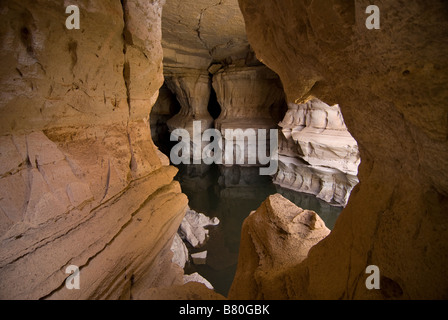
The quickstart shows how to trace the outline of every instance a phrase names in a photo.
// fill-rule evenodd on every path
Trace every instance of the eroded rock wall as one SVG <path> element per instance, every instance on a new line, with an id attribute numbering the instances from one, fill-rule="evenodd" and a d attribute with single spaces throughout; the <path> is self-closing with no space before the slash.
<path id="1" fill-rule="evenodd" d="M 163 82 L 161 36 L 161 17 L 163 1 L 132 0 L 122 1 L 74 1 L 81 11 L 81 30 L 65 29 L 65 7 L 62 1 L 21 1 L 1 2 L 1 42 L 0 163 L 0 299 L 113 299 L 138 297 L 141 290 L 175 283 L 179 273 L 171 264 L 171 243 L 185 212 L 187 201 L 174 177 L 177 171 L 152 143 L 148 117 Z M 80 290 L 67 290 L 65 286 L 66 268 L 69 264 L 80 267 Z"/>
<path id="2" fill-rule="evenodd" d="M 287 276 L 277 280 L 287 289 L 277 291 L 277 298 L 351 299 L 362 298 L 383 298 L 415 299 L 447 298 L 448 282 L 445 271 L 448 260 L 448 199 L 448 153 L 447 134 L 448 68 L 446 57 L 448 53 L 448 8 L 446 2 L 406 1 L 376 1 L 381 13 L 381 30 L 368 30 L 365 25 L 366 17 L 365 11 L 370 2 L 362 0 L 301 1 L 291 0 L 276 1 L 239 0 L 246 23 L 248 38 L 259 58 L 281 77 L 289 102 L 300 104 L 316 97 L 330 104 L 339 104 L 348 128 L 358 143 L 362 161 L 359 171 L 360 184 L 354 189 L 348 205 L 340 216 L 332 233 L 311 250 L 307 259 L 298 265 Z M 381 290 L 367 290 L 365 269 L 368 265 L 377 265 L 381 272 Z"/>
<path id="3" fill-rule="evenodd" d="M 213 86 L 216 92 L 217 98 L 222 110 L 220 116 L 215 123 L 216 128 L 225 134 L 225 129 L 247 128 L 264 129 L 276 128 L 276 124 L 271 114 L 272 110 L 284 101 L 284 95 L 282 87 L 277 75 L 266 67 L 262 65 L 261 66 L 245 67 L 230 67 L 216 73 L 213 77 Z"/>
<path id="4" fill-rule="evenodd" d="M 351 191 L 358 182 L 357 176 L 360 159 L 357 142 L 351 135 L 346 127 L 339 105 L 330 106 L 317 99 L 312 99 L 306 103 L 298 105 L 290 102 L 285 116 L 279 124 L 281 128 L 279 154 L 279 170 L 274 179 L 274 183 L 286 188 L 315 195 L 319 198 L 334 205 L 345 206 L 348 201 Z"/>
<path id="5" fill-rule="evenodd" d="M 181 106 L 180 112 L 166 122 L 171 132 L 179 128 L 187 130 L 193 139 L 193 121 L 201 121 L 201 134 L 206 130 L 213 126 L 213 119 L 207 109 L 209 103 L 211 91 L 211 80 L 208 73 L 197 69 L 193 69 L 189 68 L 182 71 L 178 70 L 175 72 L 167 72 L 165 77 L 167 86 L 176 96 Z"/>
<path id="6" fill-rule="evenodd" d="M 260 64 L 251 50 L 246 36 L 244 22 L 237 0 L 205 0 L 193 1 L 167 0 L 162 21 L 163 34 L 164 66 L 164 72 L 167 86 L 176 96 L 183 109 L 167 122 L 171 132 L 177 129 L 186 129 L 193 138 L 193 121 L 201 121 L 201 135 L 205 130 L 215 127 L 214 120 L 208 110 L 212 89 L 213 78 L 223 79 L 222 73 L 232 74 L 235 81 L 245 82 L 245 89 L 251 86 L 255 79 L 254 75 L 248 76 L 248 66 Z M 221 99 L 225 94 L 227 100 L 230 96 L 220 91 L 218 94 Z M 244 90 L 239 90 L 240 96 Z M 246 89 L 245 94 L 251 94 Z M 204 142 L 202 147 L 208 145 Z M 223 81 L 219 81 L 221 87 Z M 227 102 L 226 107 L 230 108 Z"/>
<path id="7" fill-rule="evenodd" d="M 284 93 L 278 76 L 259 61 L 248 43 L 243 19 L 237 0 L 207 0 L 191 1 L 167 0 L 162 21 L 164 58 L 164 72 L 167 86 L 176 96 L 182 108 L 179 113 L 167 121 L 170 131 L 181 129 L 187 130 L 192 138 L 194 121 L 201 121 L 200 134 L 211 128 L 217 128 L 224 138 L 226 129 L 268 129 L 277 127 L 279 110 L 284 106 Z M 216 112 L 215 121 L 208 109 L 213 107 L 214 100 L 210 104 L 210 97 L 215 97 L 221 109 Z M 250 156 L 240 157 L 244 163 L 248 164 L 248 157 L 253 158 L 253 152 Z M 202 141 L 202 149 L 210 144 L 206 141 Z M 234 152 L 240 145 L 235 143 L 233 146 Z M 227 165 L 235 164 L 229 157 Z M 246 142 L 245 150 L 249 149 Z M 190 145 L 194 147 L 194 140 Z M 223 141 L 224 147 L 227 141 Z"/>

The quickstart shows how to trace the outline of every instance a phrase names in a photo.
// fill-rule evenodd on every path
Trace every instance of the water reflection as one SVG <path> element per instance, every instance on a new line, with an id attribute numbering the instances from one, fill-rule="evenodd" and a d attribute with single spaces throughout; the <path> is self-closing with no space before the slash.
<path id="1" fill-rule="evenodd" d="M 183 191 L 190 200 L 189 204 L 192 209 L 211 217 L 218 217 L 221 222 L 218 226 L 209 228 L 210 232 L 210 238 L 206 245 L 196 251 L 208 250 L 207 264 L 199 266 L 188 264 L 185 269 L 186 274 L 198 272 L 213 284 L 216 291 L 226 296 L 233 280 L 237 265 L 242 223 L 251 211 L 256 210 L 269 195 L 279 193 L 300 207 L 316 211 L 325 222 L 328 228 L 332 229 L 342 208 L 331 206 L 312 195 L 300 193 L 279 187 L 274 185 L 270 177 L 259 175 L 259 169 L 255 167 L 245 167 L 235 166 L 231 167 L 198 165 L 181 165 L 176 179 L 180 182 Z M 189 248 L 191 253 L 195 253 L 195 249 Z"/>

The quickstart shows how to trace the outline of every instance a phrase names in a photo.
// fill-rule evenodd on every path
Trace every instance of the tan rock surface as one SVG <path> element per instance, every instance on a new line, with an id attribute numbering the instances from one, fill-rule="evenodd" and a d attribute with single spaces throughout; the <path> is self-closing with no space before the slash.
<path id="1" fill-rule="evenodd" d="M 196 69 L 186 69 L 183 71 L 178 70 L 174 73 L 167 73 L 165 78 L 167 86 L 176 96 L 178 101 L 181 106 L 180 112 L 166 122 L 171 132 L 177 129 L 186 129 L 189 133 L 192 140 L 193 138 L 193 121 L 201 121 L 201 128 L 202 132 L 212 127 L 213 123 L 213 119 L 207 109 L 210 98 L 211 88 L 211 81 L 208 72 L 202 72 Z"/>
<path id="2" fill-rule="evenodd" d="M 243 225 L 239 256 L 238 266 L 232 286 L 229 293 L 229 299 L 280 299 L 286 295 L 289 287 L 293 287 L 294 283 L 288 280 L 288 274 L 290 270 L 303 261 L 307 256 L 310 249 L 330 233 L 322 219 L 313 211 L 301 209 L 277 193 L 269 197 L 262 205 L 245 220 Z"/>
<path id="3" fill-rule="evenodd" d="M 225 297 L 207 288 L 204 284 L 197 282 L 188 282 L 187 284 L 169 287 L 153 288 L 147 291 L 142 297 L 143 300 L 225 300 Z"/>
<path id="4" fill-rule="evenodd" d="M 305 262 L 298 265 L 290 275 L 294 280 L 294 288 L 284 294 L 283 298 L 344 299 L 365 298 L 427 298 L 447 298 L 448 279 L 445 274 L 448 261 L 448 201 L 448 188 L 447 99 L 448 67 L 446 57 L 448 53 L 448 24 L 446 3 L 418 1 L 404 3 L 384 0 L 377 3 L 381 11 L 381 30 L 367 30 L 365 26 L 367 1 L 278 1 L 240 0 L 250 42 L 260 59 L 280 75 L 289 102 L 302 103 L 315 96 L 329 104 L 339 104 L 349 131 L 358 142 L 362 161 L 359 171 L 360 184 L 354 189 L 348 205 L 339 218 L 330 236 L 313 248 Z M 377 265 L 381 272 L 381 290 L 367 290 L 365 269 L 369 265 Z"/>
<path id="5" fill-rule="evenodd" d="M 163 82 L 161 36 L 161 1 L 131 0 L 122 3 L 117 1 L 77 1 L 81 12 L 81 30 L 67 30 L 64 26 L 66 16 L 63 2 L 10 1 L 1 3 L 1 41 L 0 161 L 0 299 L 128 299 L 138 297 L 141 290 L 153 287 L 173 285 L 181 275 L 172 267 L 170 246 L 187 207 L 187 198 L 181 192 L 179 184 L 172 180 L 178 170 L 168 166 L 166 157 L 159 153 L 150 139 L 149 114 Z M 80 267 L 81 290 L 69 290 L 65 288 L 66 267 L 73 264 Z"/>
<path id="6" fill-rule="evenodd" d="M 213 60 L 229 64 L 239 60 L 245 60 L 249 51 L 244 22 L 237 0 L 198 0 L 194 1 L 172 0 L 167 0 L 164 9 L 162 23 L 163 32 L 164 64 L 166 68 L 194 68 L 206 71 Z"/>
<path id="7" fill-rule="evenodd" d="M 223 133 L 226 128 L 232 129 L 235 128 L 275 128 L 276 124 L 271 116 L 270 109 L 273 105 L 281 103 L 284 99 L 284 95 L 282 87 L 276 74 L 264 66 L 259 66 L 255 67 L 230 67 L 216 73 L 213 77 L 213 86 L 216 92 L 217 98 L 222 110 L 220 116 L 215 122 L 215 127 Z"/>

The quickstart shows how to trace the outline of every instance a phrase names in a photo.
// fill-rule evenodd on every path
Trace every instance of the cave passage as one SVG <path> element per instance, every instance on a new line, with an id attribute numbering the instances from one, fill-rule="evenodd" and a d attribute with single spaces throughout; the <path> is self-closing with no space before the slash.
<path id="1" fill-rule="evenodd" d="M 185 271 L 186 275 L 197 272 L 207 279 L 214 287 L 217 292 L 227 296 L 234 277 L 237 265 L 241 234 L 241 228 L 244 220 L 252 211 L 257 209 L 269 195 L 279 193 L 300 207 L 316 211 L 326 224 L 329 229 L 333 228 L 342 208 L 331 205 L 311 195 L 290 190 L 273 184 L 272 179 L 268 176 L 259 176 L 258 168 L 237 166 L 227 167 L 215 165 L 206 168 L 202 165 L 180 165 L 178 174 L 175 179 L 179 181 L 183 192 L 188 196 L 190 208 L 211 217 L 218 217 L 221 221 L 218 226 L 208 227 L 210 232 L 209 239 L 203 247 L 197 249 L 189 247 L 190 254 L 207 250 L 207 259 L 205 265 L 196 265 L 191 262 L 186 264 Z"/>
<path id="2" fill-rule="evenodd" d="M 207 0 L 190 3 L 180 11 L 174 2 L 164 7 L 162 29 L 164 56 L 163 60 L 165 83 L 150 115 L 152 140 L 168 158 L 172 149 L 179 142 L 170 140 L 170 132 L 182 129 L 186 137 L 195 137 L 195 123 L 200 122 L 200 133 L 213 128 L 220 133 L 224 143 L 219 148 L 225 153 L 226 145 L 232 139 L 234 155 L 243 148 L 239 142 L 244 145 L 244 160 L 238 163 L 249 164 L 248 159 L 261 150 L 258 144 L 266 142 L 266 149 L 272 155 L 271 148 L 278 149 L 278 160 L 270 158 L 269 169 L 274 161 L 278 164 L 277 173 L 271 176 L 261 176 L 259 165 L 235 165 L 231 166 L 198 164 L 178 165 L 179 172 L 175 178 L 180 182 L 183 193 L 187 195 L 190 208 L 211 218 L 218 217 L 220 224 L 209 228 L 209 238 L 205 245 L 197 249 L 192 247 L 185 241 L 189 254 L 207 251 L 206 265 L 186 264 L 185 274 L 197 272 L 208 280 L 218 292 L 226 296 L 233 280 L 237 265 L 243 221 L 270 196 L 278 193 L 302 209 L 315 211 L 331 231 L 343 207 L 347 204 L 352 189 L 358 183 L 357 170 L 360 161 L 357 143 L 350 134 L 344 122 L 339 104 L 331 106 L 316 98 L 300 104 L 289 102 L 279 75 L 269 68 L 258 58 L 247 38 L 245 24 L 237 1 L 221 1 L 217 5 L 207 6 Z M 263 138 L 258 130 L 278 130 L 278 145 L 272 145 L 269 138 Z M 247 136 L 232 138 L 226 138 L 226 130 L 244 132 L 257 132 L 257 139 Z M 193 138 L 189 143 L 190 151 L 201 142 Z M 202 141 L 202 148 L 216 139 L 217 134 L 210 141 Z M 220 156 L 217 152 L 217 160 L 213 163 L 220 163 Z M 198 27 L 191 33 L 191 25 Z"/>
<path id="3" fill-rule="evenodd" d="M 217 100 L 217 96 L 215 91 L 212 87 L 211 89 L 210 98 L 207 110 L 213 118 L 215 121 L 220 116 L 221 112 L 221 107 L 218 102 Z"/>
<path id="4" fill-rule="evenodd" d="M 218 226 L 209 227 L 209 239 L 201 248 L 193 248 L 187 243 L 189 254 L 208 251 L 205 265 L 196 265 L 190 260 L 184 268 L 186 275 L 197 272 L 208 280 L 218 293 L 227 296 L 237 268 L 242 224 L 249 214 L 258 208 L 271 195 L 278 193 L 301 208 L 316 211 L 331 231 L 344 206 L 322 200 L 310 192 L 300 192 L 291 188 L 302 178 L 302 184 L 321 190 L 319 196 L 324 197 L 323 192 L 335 193 L 334 187 L 325 187 L 328 179 L 334 179 L 334 169 L 321 166 L 314 167 L 299 158 L 289 157 L 292 141 L 280 141 L 279 150 L 281 156 L 279 173 L 273 177 L 260 175 L 258 166 L 227 166 L 214 164 L 210 166 L 205 164 L 178 165 L 179 172 L 175 178 L 181 184 L 182 192 L 188 196 L 190 208 L 211 218 L 216 217 L 221 221 Z M 151 112 L 151 129 L 153 140 L 162 152 L 169 156 L 170 150 L 176 142 L 170 141 L 170 134 L 166 122 L 181 110 L 175 94 L 163 85 L 159 99 Z M 293 106 L 292 110 L 282 103 L 270 107 L 271 118 L 281 120 L 290 118 L 297 122 L 297 115 L 309 110 L 308 123 L 318 123 L 322 114 L 335 111 L 335 117 L 344 123 L 338 106 L 335 110 L 318 100 L 305 106 Z M 221 110 L 215 92 L 212 88 L 207 110 L 215 121 L 219 117 Z M 295 161 L 296 171 L 289 172 L 288 161 Z M 278 130 L 288 133 L 288 128 L 282 121 Z M 339 172 L 337 178 L 344 180 L 351 176 Z M 313 136 L 305 133 L 304 139 Z M 353 175 L 354 185 L 358 179 Z M 314 128 L 310 127 L 311 133 L 315 132 Z M 293 129 L 299 126 L 295 123 Z M 323 107 L 326 112 L 321 112 Z"/>

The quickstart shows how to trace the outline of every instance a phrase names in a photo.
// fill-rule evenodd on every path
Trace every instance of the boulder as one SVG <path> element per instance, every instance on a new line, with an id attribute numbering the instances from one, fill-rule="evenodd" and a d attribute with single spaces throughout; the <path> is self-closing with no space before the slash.
<path id="1" fill-rule="evenodd" d="M 206 264 L 207 255 L 207 251 L 204 251 L 200 252 L 191 254 L 192 259 L 194 264 L 198 265 L 202 265 Z"/>
<path id="2" fill-rule="evenodd" d="M 288 287 L 294 285 L 293 280 L 288 280 L 288 273 L 306 258 L 310 249 L 327 236 L 330 232 L 321 218 L 313 211 L 301 209 L 279 194 L 271 196 L 255 211 L 244 221 L 242 231 L 237 271 L 229 293 L 229 299 L 243 300 L 264 299 L 279 299 L 287 293 Z"/>
<path id="3" fill-rule="evenodd" d="M 205 242 L 208 236 L 209 231 L 204 227 L 211 226 L 215 226 L 219 224 L 219 219 L 215 217 L 216 218 L 209 218 L 203 214 L 190 209 L 188 209 L 179 229 L 179 234 L 184 240 L 189 242 L 194 248 L 201 247 Z"/>

